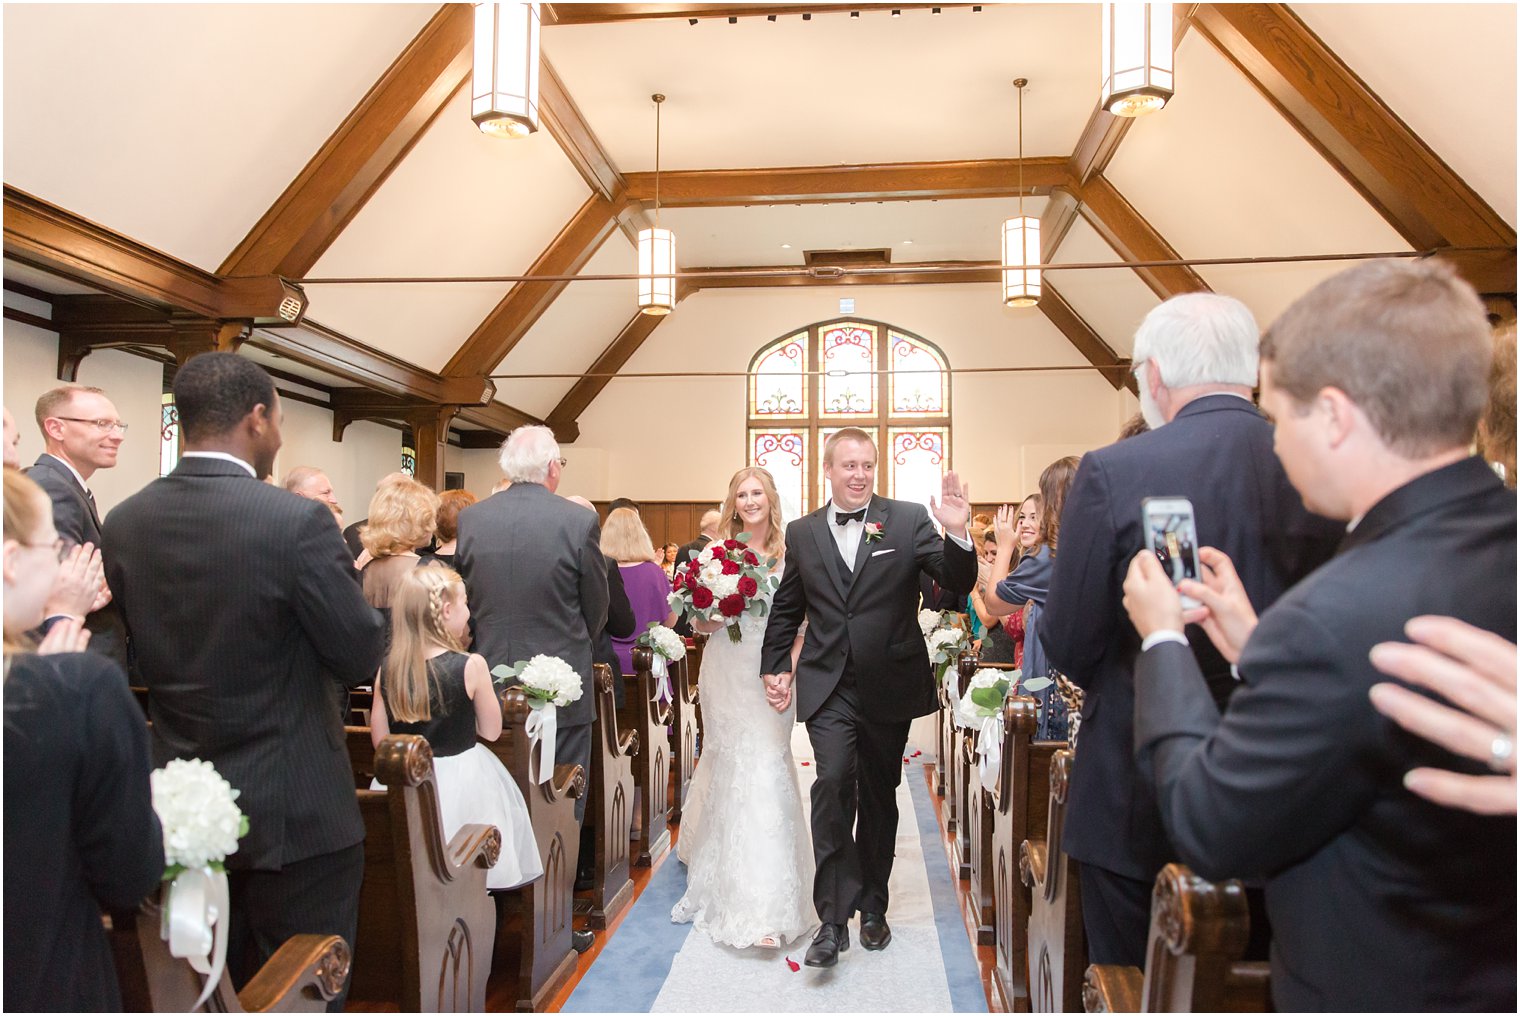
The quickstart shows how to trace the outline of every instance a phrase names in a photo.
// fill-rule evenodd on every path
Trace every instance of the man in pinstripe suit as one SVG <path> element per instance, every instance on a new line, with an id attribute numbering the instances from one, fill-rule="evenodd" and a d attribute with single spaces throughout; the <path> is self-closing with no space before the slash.
<path id="1" fill-rule="evenodd" d="M 267 372 L 236 354 L 206 353 L 185 363 L 173 383 L 186 449 L 179 467 L 116 507 L 103 527 L 109 581 L 134 637 L 140 671 L 148 688 L 155 765 L 177 757 L 209 760 L 236 790 L 251 828 L 227 862 L 232 887 L 228 968 L 239 988 L 286 939 L 298 933 L 337 934 L 355 943 L 364 833 L 344 740 L 340 702 L 345 688 L 373 681 L 383 647 L 383 625 L 351 577 L 353 564 L 326 506 L 258 481 L 269 475 L 280 441 L 280 401 Z M 330 1008 L 341 1009 L 347 986 Z"/>

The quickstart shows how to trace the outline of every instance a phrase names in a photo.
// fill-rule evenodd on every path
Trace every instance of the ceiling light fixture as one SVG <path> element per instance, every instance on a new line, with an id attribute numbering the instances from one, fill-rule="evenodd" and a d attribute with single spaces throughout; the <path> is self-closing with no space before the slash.
<path id="1" fill-rule="evenodd" d="M 1100 103 L 1103 109 L 1117 116 L 1134 118 L 1162 109 L 1173 95 L 1175 86 L 1172 3 L 1110 3 L 1101 5 L 1102 39 L 1102 74 Z"/>
<path id="2" fill-rule="evenodd" d="M 901 242 L 905 245 L 911 245 L 915 242 L 911 239 L 906 239 Z"/>
<path id="3" fill-rule="evenodd" d="M 666 97 L 657 93 L 651 97 L 656 106 L 655 201 L 654 226 L 639 231 L 637 236 L 638 286 L 638 305 L 642 313 L 656 316 L 669 314 L 675 306 L 676 273 L 675 239 L 672 231 L 659 226 L 660 204 L 660 109 Z"/>
<path id="4" fill-rule="evenodd" d="M 472 119 L 483 133 L 494 137 L 513 138 L 524 137 L 538 130 L 539 115 L 538 104 L 540 57 L 540 3 L 475 3 L 474 8 L 474 30 L 471 102 Z"/>
<path id="5" fill-rule="evenodd" d="M 1040 256 L 1040 224 L 1038 218 L 1023 215 L 1023 186 L 1022 103 L 1023 89 L 1029 84 L 1026 78 L 1018 78 L 1013 83 L 1018 90 L 1018 154 L 1019 162 L 1018 185 L 1019 205 L 1018 216 L 1004 220 L 1002 228 L 1002 294 L 1004 304 L 1011 307 L 1028 307 L 1037 304 L 1041 291 L 1040 272 L 1038 268 Z M 1023 266 L 1010 271 L 1009 265 Z"/>
<path id="6" fill-rule="evenodd" d="M 781 243 L 780 246 L 783 249 L 791 249 L 792 245 L 789 243 Z"/>

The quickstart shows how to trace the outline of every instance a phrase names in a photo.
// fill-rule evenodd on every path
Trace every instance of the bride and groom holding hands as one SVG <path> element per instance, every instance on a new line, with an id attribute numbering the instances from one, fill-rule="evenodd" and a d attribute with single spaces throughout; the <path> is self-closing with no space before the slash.
<path id="1" fill-rule="evenodd" d="M 869 433 L 849 427 L 834 434 L 824 446 L 823 465 L 831 502 L 782 529 L 779 499 L 770 473 L 754 466 L 735 473 L 721 511 L 728 537 L 745 531 L 759 555 L 777 559 L 782 576 L 767 617 L 741 617 L 741 641 L 709 640 L 700 675 L 705 740 L 685 813 L 678 854 L 688 867 L 688 889 L 671 914 L 674 921 L 694 923 L 720 944 L 777 948 L 817 928 L 804 962 L 830 968 L 850 945 L 849 921 L 860 912 L 859 939 L 867 950 L 889 945 L 888 891 L 898 820 L 896 789 L 903 778 L 902 757 L 912 719 L 935 711 L 937 701 L 927 651 L 917 620 L 922 572 L 949 589 L 970 590 L 976 578 L 976 558 L 967 533 L 970 514 L 968 491 L 953 471 L 943 478 L 941 499 L 931 501 L 942 539 L 922 505 L 874 496 L 877 451 Z M 811 791 L 811 841 L 809 845 L 790 740 L 795 721 L 805 721 L 814 753 L 816 778 Z M 696 621 L 693 626 L 714 632 L 719 625 Z"/>

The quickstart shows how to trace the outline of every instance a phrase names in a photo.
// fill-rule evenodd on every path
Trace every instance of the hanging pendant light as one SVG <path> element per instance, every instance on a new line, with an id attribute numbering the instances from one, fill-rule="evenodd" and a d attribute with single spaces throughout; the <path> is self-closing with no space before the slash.
<path id="1" fill-rule="evenodd" d="M 496 137 L 518 138 L 536 132 L 539 125 L 540 3 L 475 3 L 471 113 L 474 121 L 483 133 Z"/>
<path id="2" fill-rule="evenodd" d="M 1027 307 L 1037 305 L 1041 292 L 1040 270 L 1040 222 L 1038 218 L 1023 215 L 1023 195 L 1022 94 L 1028 79 L 1020 78 L 1013 82 L 1019 93 L 1018 113 L 1019 203 L 1019 214 L 1004 221 L 1002 228 L 1002 291 L 1004 304 L 1011 307 Z M 1013 270 L 1006 266 L 1025 266 Z"/>
<path id="3" fill-rule="evenodd" d="M 1110 3 L 1101 5 L 1102 37 L 1102 77 L 1100 101 L 1102 108 L 1117 116 L 1136 117 L 1161 110 L 1173 95 L 1175 87 L 1172 8 L 1171 3 Z"/>
<path id="4" fill-rule="evenodd" d="M 669 314 L 675 306 L 676 281 L 674 277 L 676 270 L 675 238 L 672 231 L 659 226 L 660 198 L 660 106 L 665 100 L 664 94 L 654 94 L 652 99 L 656 105 L 655 210 L 654 226 L 639 231 L 637 241 L 639 285 L 639 308 L 642 313 L 656 316 Z"/>

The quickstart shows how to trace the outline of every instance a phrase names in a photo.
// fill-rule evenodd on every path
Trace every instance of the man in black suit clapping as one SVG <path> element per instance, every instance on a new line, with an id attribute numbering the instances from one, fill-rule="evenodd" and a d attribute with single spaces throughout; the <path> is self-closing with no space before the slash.
<path id="1" fill-rule="evenodd" d="M 1257 609 L 1266 608 L 1282 591 L 1331 555 L 1340 531 L 1334 523 L 1307 514 L 1272 451 L 1271 428 L 1249 399 L 1257 376 L 1259 332 L 1251 312 L 1235 298 L 1198 292 L 1170 299 L 1149 313 L 1136 333 L 1134 355 L 1142 405 L 1153 430 L 1085 454 L 1064 506 L 1049 595 L 1037 633 L 1052 665 L 1085 691 L 1077 762 L 1072 773 L 1064 835 L 1067 854 L 1081 864 L 1083 919 L 1091 963 L 1144 966 L 1153 882 L 1160 869 L 1176 857 L 1163 831 L 1153 795 L 1134 770 L 1132 726 L 1134 707 L 1132 669 L 1141 641 L 1121 610 L 1122 582 L 1130 559 L 1157 534 L 1143 532 L 1141 502 L 1148 497 L 1187 497 L 1194 505 L 1198 538 L 1233 555 Z M 1222 703 L 1236 687 L 1229 668 L 1198 628 L 1189 631 L 1193 652 L 1216 700 Z M 1177 546 L 1162 540 L 1169 568 L 1179 571 Z"/>
<path id="2" fill-rule="evenodd" d="M 364 834 L 343 733 L 342 689 L 373 681 L 383 647 L 382 621 L 350 576 L 354 568 L 327 506 L 264 483 L 280 445 L 281 406 L 270 376 L 253 362 L 229 353 L 205 353 L 190 360 L 177 372 L 174 387 L 186 449 L 178 467 L 114 509 L 103 530 L 108 579 L 133 634 L 139 666 L 149 691 L 155 765 L 178 757 L 207 759 L 236 790 L 251 828 L 227 861 L 231 887 L 228 968 L 239 988 L 290 936 L 303 933 L 336 934 L 355 943 Z M 329 1008 L 341 1009 L 347 986 Z"/>
<path id="3" fill-rule="evenodd" d="M 1366 262 L 1325 281 L 1283 313 L 1262 341 L 1262 404 L 1275 420 L 1275 449 L 1309 508 L 1348 524 L 1338 554 L 1257 616 L 1229 558 L 1208 546 L 1200 550 L 1208 584 L 1184 581 L 1180 590 L 1206 604 L 1196 617 L 1225 658 L 1237 663 L 1242 685 L 1220 715 L 1181 633 L 1183 613 L 1171 584 L 1146 554 L 1135 556 L 1125 584 L 1125 605 L 1144 643 L 1136 665 L 1134 727 L 1138 766 L 1155 793 L 1167 832 L 1183 860 L 1207 879 L 1264 877 L 1273 934 L 1272 1000 L 1280 1011 L 1516 1011 L 1516 820 L 1439 808 L 1410 792 L 1403 777 L 1416 766 L 1480 773 L 1484 766 L 1408 735 L 1374 711 L 1368 691 L 1382 679 L 1369 655 L 1380 642 L 1403 640 L 1405 622 L 1420 615 L 1448 615 L 1513 642 L 1516 635 L 1516 498 L 1470 448 L 1484 403 L 1492 347 L 1483 303 L 1443 262 Z M 1506 728 L 1477 728 L 1478 741 L 1465 749 L 1503 772 L 1513 763 L 1513 698 Z"/>

